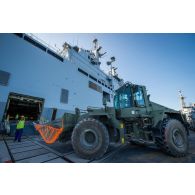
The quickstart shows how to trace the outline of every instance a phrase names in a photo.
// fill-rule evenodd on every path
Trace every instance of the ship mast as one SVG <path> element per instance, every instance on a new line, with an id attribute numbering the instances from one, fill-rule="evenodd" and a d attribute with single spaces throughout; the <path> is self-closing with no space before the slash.
<path id="1" fill-rule="evenodd" d="M 109 59 L 111 60 L 107 62 L 107 65 L 110 66 L 110 74 L 111 78 L 112 92 L 112 96 L 113 94 L 113 76 L 116 76 L 113 74 L 116 74 L 116 69 L 118 68 L 113 67 L 112 63 L 116 61 L 114 60 L 116 60 L 114 56 Z"/>
<path id="2" fill-rule="evenodd" d="M 99 46 L 98 39 L 94 39 L 93 41 L 94 45 L 94 49 L 93 47 L 92 51 L 96 59 L 99 60 L 106 52 L 103 54 L 100 53 L 100 51 L 102 48 L 103 47 Z"/>
<path id="3" fill-rule="evenodd" d="M 186 104 L 184 100 L 185 100 L 185 98 L 182 94 L 181 90 L 179 90 L 179 94 L 181 105 L 182 111 L 186 106 Z"/>

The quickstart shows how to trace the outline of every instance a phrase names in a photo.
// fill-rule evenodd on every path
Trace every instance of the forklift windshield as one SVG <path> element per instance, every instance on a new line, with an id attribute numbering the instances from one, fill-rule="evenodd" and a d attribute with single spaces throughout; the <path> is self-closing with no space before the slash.
<path id="1" fill-rule="evenodd" d="M 132 101 L 132 96 L 130 86 L 126 87 L 127 86 L 123 87 L 118 90 L 117 91 L 115 96 L 114 97 L 114 105 L 115 109 L 119 109 L 128 108 L 133 106 Z"/>
<path id="2" fill-rule="evenodd" d="M 143 90 L 141 86 L 137 85 L 132 85 L 134 86 L 129 85 L 125 85 L 116 91 L 116 93 L 114 97 L 114 105 L 115 109 L 120 109 L 134 107 L 132 106 L 139 107 L 145 107 L 145 103 L 144 99 Z"/>

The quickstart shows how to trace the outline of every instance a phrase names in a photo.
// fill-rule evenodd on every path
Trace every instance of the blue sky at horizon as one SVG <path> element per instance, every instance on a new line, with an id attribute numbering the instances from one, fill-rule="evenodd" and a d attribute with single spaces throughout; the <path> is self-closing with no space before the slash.
<path id="1" fill-rule="evenodd" d="M 94 38 L 98 38 L 100 44 L 107 53 L 102 60 L 102 68 L 107 71 L 107 68 L 105 64 L 111 56 L 115 56 L 116 60 L 115 65 L 118 69 L 119 76 L 125 80 L 135 83 L 144 85 L 148 88 L 148 93 L 151 94 L 151 100 L 174 109 L 180 109 L 180 104 L 178 94 L 178 90 L 182 90 L 186 99 L 186 103 L 195 103 L 195 92 L 194 88 L 195 78 L 195 34 L 127 34 L 95 34 L 91 33 L 87 34 L 73 34 L 61 33 L 57 34 L 34 34 L 51 45 L 56 45 L 60 48 L 65 41 L 73 45 L 78 45 L 83 48 L 88 49 L 92 49 L 92 41 Z"/>

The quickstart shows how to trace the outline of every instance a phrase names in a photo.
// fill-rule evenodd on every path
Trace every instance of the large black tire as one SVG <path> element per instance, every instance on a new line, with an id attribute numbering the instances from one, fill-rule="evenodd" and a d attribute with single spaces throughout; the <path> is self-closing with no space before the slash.
<path id="1" fill-rule="evenodd" d="M 156 138 L 156 143 L 162 150 L 171 155 L 175 157 L 182 157 L 187 155 L 188 154 L 189 142 L 187 132 L 185 128 L 181 122 L 175 119 L 165 119 L 163 122 L 161 132 L 161 137 Z"/>
<path id="2" fill-rule="evenodd" d="M 82 120 L 75 126 L 75 127 L 73 131 L 71 141 L 72 139 L 72 145 L 74 150 L 76 154 L 82 158 L 91 160 L 100 158 L 104 155 L 108 148 L 109 144 L 109 135 L 107 130 L 105 126 L 99 121 L 95 119 L 91 118 L 87 118 Z"/>

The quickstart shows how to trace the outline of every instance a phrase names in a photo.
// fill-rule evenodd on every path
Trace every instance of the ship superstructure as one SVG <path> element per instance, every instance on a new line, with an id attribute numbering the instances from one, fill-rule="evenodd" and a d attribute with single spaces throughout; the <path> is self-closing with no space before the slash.
<path id="1" fill-rule="evenodd" d="M 17 33 L 15 34 L 1 34 L 0 37 L 0 119 L 1 121 L 6 119 L 13 120 L 19 115 L 25 115 L 30 120 L 35 121 L 40 119 L 49 120 L 54 120 L 62 116 L 64 112 L 74 112 L 75 108 L 79 108 L 84 110 L 89 106 L 98 107 L 102 107 L 105 101 L 108 106 L 113 104 L 113 96 L 114 92 L 123 82 L 123 80 L 119 78 L 113 66 L 115 59 L 113 56 L 107 64 L 110 66 L 110 73 L 105 73 L 101 68 L 101 58 L 105 53 L 99 45 L 97 38 L 93 42 L 93 50 L 87 50 L 76 46 L 72 46 L 65 42 L 62 49 L 60 50 L 50 46 L 31 34 Z"/>

